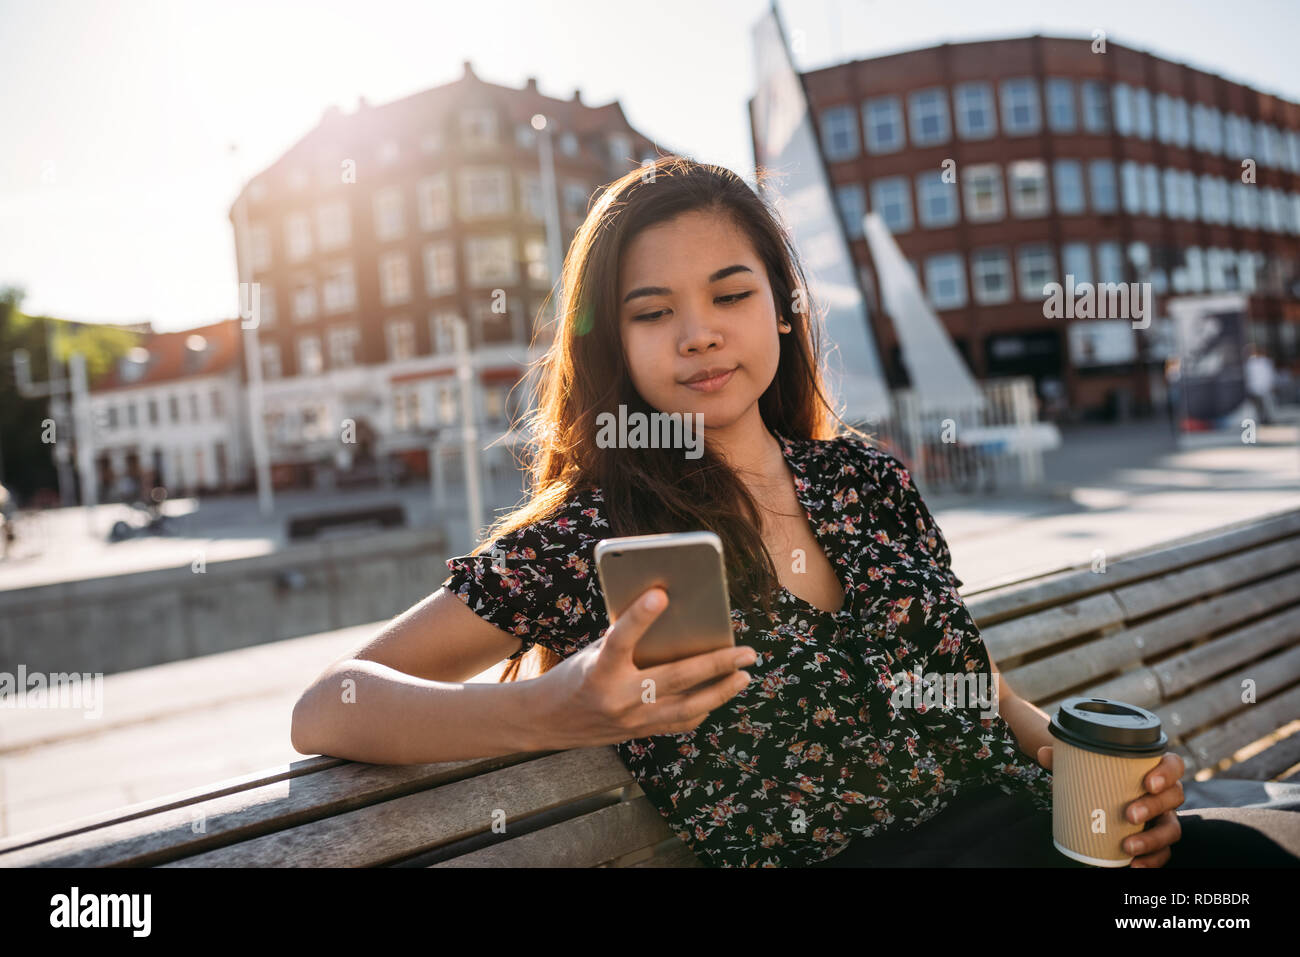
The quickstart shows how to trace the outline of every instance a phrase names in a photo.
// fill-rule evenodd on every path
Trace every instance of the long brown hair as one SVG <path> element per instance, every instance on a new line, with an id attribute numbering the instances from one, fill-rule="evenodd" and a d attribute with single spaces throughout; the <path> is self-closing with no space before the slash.
<path id="1" fill-rule="evenodd" d="M 755 603 L 768 610 L 779 580 L 760 536 L 760 513 L 747 489 L 718 452 L 705 445 L 701 458 L 688 461 L 672 449 L 641 449 L 634 454 L 597 445 L 597 416 L 625 404 L 628 412 L 655 412 L 634 390 L 621 345 L 618 298 L 621 256 L 628 243 L 645 228 L 694 210 L 726 214 L 748 236 L 766 271 L 777 309 L 792 331 L 781 334 L 778 367 L 774 379 L 759 399 L 760 415 L 767 428 L 791 438 L 826 439 L 836 434 L 835 421 L 850 433 L 869 438 L 841 421 L 827 399 L 822 381 L 819 321 L 796 252 L 775 211 L 731 170 L 675 156 L 661 156 L 652 164 L 632 170 L 606 187 L 576 234 L 565 258 L 553 340 L 533 371 L 537 400 L 528 418 L 531 492 L 524 504 L 497 520 L 473 553 L 481 553 L 495 538 L 551 516 L 579 489 L 601 488 L 612 536 L 708 529 L 722 538 L 733 607 Z M 517 680 L 522 660 L 533 655 L 540 675 L 564 659 L 549 649 L 537 645 L 505 668 L 500 681 Z"/>

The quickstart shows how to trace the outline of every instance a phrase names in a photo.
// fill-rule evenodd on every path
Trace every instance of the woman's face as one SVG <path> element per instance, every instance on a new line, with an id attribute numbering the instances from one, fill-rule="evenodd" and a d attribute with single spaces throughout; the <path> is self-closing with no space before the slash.
<path id="1" fill-rule="evenodd" d="M 619 275 L 619 324 L 623 349 L 635 389 L 643 400 L 660 412 L 702 413 L 706 429 L 724 429 L 741 418 L 768 388 L 776 373 L 779 357 L 779 334 L 790 328 L 777 314 L 766 271 L 745 233 L 728 218 L 719 214 L 694 211 L 642 231 L 626 247 Z M 726 374 L 708 381 L 688 384 L 688 380 L 716 369 Z"/>

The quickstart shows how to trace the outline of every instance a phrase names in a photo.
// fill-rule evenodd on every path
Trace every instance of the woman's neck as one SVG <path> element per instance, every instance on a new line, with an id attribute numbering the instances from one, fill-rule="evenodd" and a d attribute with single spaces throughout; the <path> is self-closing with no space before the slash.
<path id="1" fill-rule="evenodd" d="M 744 416 L 723 430 L 710 430 L 706 432 L 706 441 L 723 456 L 754 497 L 761 502 L 782 499 L 791 479 L 780 444 L 764 424 L 756 403 Z"/>

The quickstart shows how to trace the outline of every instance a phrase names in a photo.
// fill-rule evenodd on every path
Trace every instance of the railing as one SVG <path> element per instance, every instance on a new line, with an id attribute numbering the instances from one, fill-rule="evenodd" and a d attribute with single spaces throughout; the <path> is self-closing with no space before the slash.
<path id="1" fill-rule="evenodd" d="M 1031 488 L 1041 485 L 1043 478 L 1042 451 L 1060 445 L 1060 434 L 1054 425 L 1037 421 L 1035 390 L 1031 376 L 987 380 L 981 384 L 983 403 L 958 406 L 935 406 L 921 400 L 912 389 L 894 391 L 891 398 L 891 414 L 887 419 L 866 421 L 857 425 L 909 468 L 917 484 L 927 492 L 987 492 L 1009 488 Z"/>

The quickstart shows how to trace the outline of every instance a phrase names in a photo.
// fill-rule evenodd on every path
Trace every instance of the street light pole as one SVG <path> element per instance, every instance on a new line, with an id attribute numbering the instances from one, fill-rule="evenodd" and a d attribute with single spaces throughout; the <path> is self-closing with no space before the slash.
<path id="1" fill-rule="evenodd" d="M 467 501 L 467 512 L 470 525 L 471 548 L 477 544 L 482 524 L 482 491 L 480 485 L 480 477 L 477 420 L 476 377 L 469 349 L 468 324 L 464 318 L 456 316 L 453 323 L 461 399 L 462 443 Z"/>
<path id="2" fill-rule="evenodd" d="M 273 492 L 270 479 L 269 460 L 263 409 L 263 381 L 260 354 L 259 326 L 260 322 L 260 297 L 254 293 L 246 207 L 246 190 L 243 186 L 236 161 L 237 185 L 241 187 L 236 201 L 237 259 L 237 270 L 240 289 L 239 303 L 240 323 L 244 336 L 245 366 L 249 384 L 248 393 L 248 410 L 250 437 L 252 446 L 260 512 L 263 517 L 270 517 L 273 512 Z M 243 314 L 246 289 L 250 323 L 245 323 Z M 237 157 L 237 147 L 232 144 L 231 155 Z"/>

